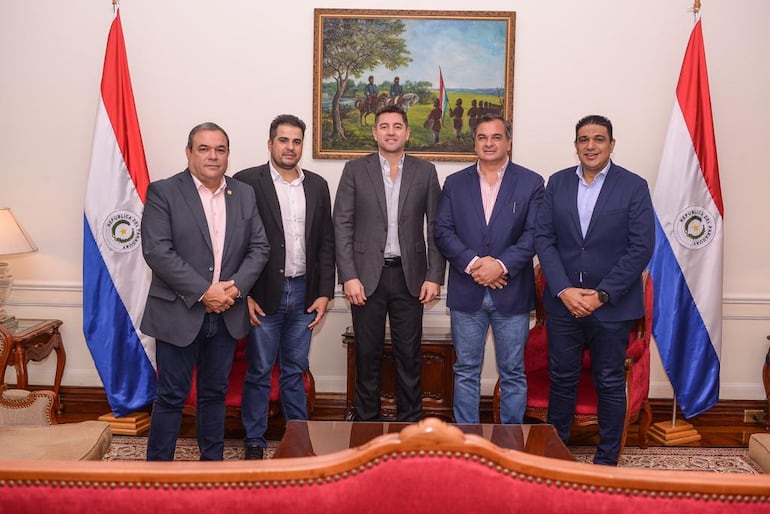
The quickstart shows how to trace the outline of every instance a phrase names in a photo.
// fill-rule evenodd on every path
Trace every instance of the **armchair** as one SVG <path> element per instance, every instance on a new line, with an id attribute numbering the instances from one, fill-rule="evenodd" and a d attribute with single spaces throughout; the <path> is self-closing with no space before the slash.
<path id="1" fill-rule="evenodd" d="M 648 448 L 647 435 L 652 417 L 648 399 L 649 393 L 650 363 L 650 342 L 652 326 L 653 286 L 649 271 L 644 271 L 643 276 L 645 315 L 636 321 L 629 336 L 625 365 L 626 391 L 627 402 L 624 434 L 621 449 L 625 444 L 629 424 L 639 421 L 639 447 Z M 545 422 L 547 418 L 550 383 L 548 372 L 548 351 L 545 321 L 546 315 L 542 300 L 546 282 L 545 276 L 538 264 L 535 269 L 536 293 L 536 321 L 530 332 L 524 354 L 525 368 L 527 379 L 527 401 L 526 416 Z M 593 382 L 590 353 L 586 350 L 584 354 L 580 381 L 578 387 L 576 410 L 572 427 L 597 425 L 597 393 Z M 499 424 L 500 416 L 500 390 L 499 379 L 494 391 L 493 410 L 494 421 Z"/>
<path id="2" fill-rule="evenodd" d="M 247 369 L 246 350 L 246 339 L 240 339 L 237 343 L 236 350 L 229 378 L 229 385 L 225 400 L 227 416 L 240 417 L 240 411 L 242 400 L 243 386 Z M 271 383 L 271 390 L 269 404 L 268 416 L 272 417 L 281 412 L 279 383 L 280 369 L 277 361 L 272 370 Z M 312 413 L 315 402 L 315 386 L 314 377 L 308 369 L 304 374 L 305 389 L 307 394 L 307 407 L 308 417 Z M 185 414 L 195 415 L 195 407 L 197 399 L 196 384 L 196 376 L 194 371 L 191 390 L 186 401 Z"/>

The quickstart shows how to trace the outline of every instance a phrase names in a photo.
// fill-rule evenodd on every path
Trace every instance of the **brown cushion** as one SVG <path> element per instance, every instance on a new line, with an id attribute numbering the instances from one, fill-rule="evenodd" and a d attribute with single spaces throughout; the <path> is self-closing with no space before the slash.
<path id="1" fill-rule="evenodd" d="M 0 427 L 0 460 L 101 460 L 109 448 L 112 436 L 109 423 L 98 421 L 85 421 L 78 423 L 68 423 L 46 426 L 22 426 Z"/>

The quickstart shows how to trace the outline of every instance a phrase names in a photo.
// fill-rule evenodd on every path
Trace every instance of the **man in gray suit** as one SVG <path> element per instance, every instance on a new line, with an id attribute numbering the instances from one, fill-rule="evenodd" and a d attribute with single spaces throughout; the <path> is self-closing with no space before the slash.
<path id="1" fill-rule="evenodd" d="M 250 328 L 245 295 L 250 290 L 267 261 L 269 248 L 252 187 L 225 177 L 229 153 L 229 138 L 222 128 L 213 123 L 204 123 L 193 128 L 189 135 L 186 150 L 188 169 L 167 179 L 154 182 L 149 186 L 141 227 L 144 258 L 153 272 L 141 329 L 144 333 L 156 338 L 156 359 L 158 375 L 158 387 L 153 407 L 147 453 L 147 460 L 173 460 L 185 400 L 190 390 L 193 369 L 197 367 L 197 437 L 202 460 L 223 460 L 225 396 L 237 339 L 245 336 Z"/>
<path id="2" fill-rule="evenodd" d="M 356 341 L 356 374 L 355 417 L 359 420 L 377 420 L 380 416 L 381 375 L 380 369 L 384 345 L 386 315 L 390 321 L 397 390 L 397 420 L 412 421 L 419 419 L 422 413 L 421 382 L 421 341 L 423 306 L 437 297 L 444 279 L 445 261 L 435 246 L 433 238 L 433 221 L 441 194 L 435 166 L 428 162 L 405 154 L 404 149 L 409 136 L 408 118 L 399 106 L 388 106 L 377 113 L 372 133 L 379 151 L 345 164 L 337 192 L 333 215 L 338 273 L 346 298 L 350 301 Z"/>

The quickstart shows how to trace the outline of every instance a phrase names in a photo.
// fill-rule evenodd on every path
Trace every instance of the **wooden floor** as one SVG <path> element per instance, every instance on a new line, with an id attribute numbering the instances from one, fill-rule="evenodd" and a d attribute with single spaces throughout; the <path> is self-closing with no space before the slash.
<path id="1" fill-rule="evenodd" d="M 754 401 L 723 401 L 703 415 L 686 420 L 691 423 L 701 436 L 701 441 L 688 445 L 711 447 L 746 447 L 752 433 L 766 432 L 765 424 L 753 423 L 743 423 L 743 413 L 745 409 L 763 409 L 767 403 Z M 59 422 L 74 422 L 96 418 L 110 411 L 102 392 L 102 399 L 94 398 L 93 392 L 79 394 L 76 388 L 69 388 L 61 394 L 65 405 L 65 411 L 59 418 Z M 344 420 L 344 395 L 334 394 L 322 394 L 317 396 L 315 409 L 311 418 L 318 420 Z M 671 421 L 671 400 L 651 400 L 653 422 Z M 569 444 L 576 445 L 595 445 L 596 435 L 596 428 L 587 428 L 574 431 Z M 226 438 L 243 438 L 243 430 L 239 417 L 235 416 L 228 416 L 226 424 Z M 271 419 L 267 436 L 271 440 L 279 440 L 283 433 L 283 422 L 279 416 Z M 195 416 L 184 415 L 180 435 L 184 437 L 193 437 L 195 433 Z M 491 400 L 482 399 L 482 422 L 491 423 Z M 629 430 L 627 445 L 638 446 L 638 425 L 632 425 Z M 678 420 L 685 420 L 680 414 Z"/>

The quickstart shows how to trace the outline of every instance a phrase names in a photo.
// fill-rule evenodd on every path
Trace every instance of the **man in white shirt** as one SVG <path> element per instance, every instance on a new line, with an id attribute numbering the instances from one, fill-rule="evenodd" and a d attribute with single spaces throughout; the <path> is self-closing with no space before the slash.
<path id="1" fill-rule="evenodd" d="M 249 293 L 248 302 L 250 319 L 253 326 L 248 337 L 247 352 L 248 367 L 244 385 L 241 412 L 246 435 L 244 440 L 246 460 L 261 459 L 267 443 L 265 438 L 272 371 L 277 358 L 280 366 L 280 395 L 284 420 L 307 419 L 307 401 L 302 374 L 310 367 L 308 357 L 312 332 L 323 318 L 334 293 L 334 234 L 332 222 L 330 195 L 326 179 L 299 166 L 304 142 L 305 123 L 294 115 L 284 114 L 275 118 L 271 123 L 267 145 L 270 156 L 268 163 L 241 171 L 233 177 L 252 186 L 271 249 L 265 270 Z"/>

